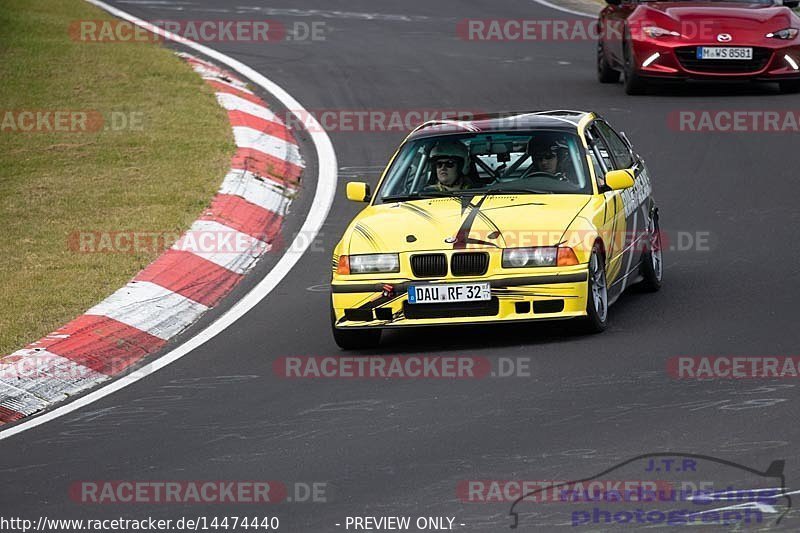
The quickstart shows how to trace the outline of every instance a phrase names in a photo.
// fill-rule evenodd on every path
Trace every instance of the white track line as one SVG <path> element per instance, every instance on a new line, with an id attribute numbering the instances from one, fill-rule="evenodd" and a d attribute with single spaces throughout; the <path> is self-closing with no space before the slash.
<path id="1" fill-rule="evenodd" d="M 531 0 L 534 2 L 543 6 L 570 14 L 596 19 L 599 17 L 597 15 L 575 10 L 557 5 L 550 2 L 546 0 Z"/>
<path id="2" fill-rule="evenodd" d="M 250 67 L 224 54 L 169 32 L 98 0 L 85 0 L 90 3 L 116 16 L 188 47 L 229 67 L 270 93 L 287 109 L 296 110 L 304 115 L 309 123 L 308 131 L 317 152 L 318 168 L 317 184 L 312 205 L 297 237 L 275 266 L 252 290 L 209 326 L 181 345 L 141 368 L 56 409 L 31 418 L 0 432 L 0 441 L 70 413 L 122 389 L 178 360 L 222 332 L 266 297 L 291 270 L 315 239 L 329 213 L 335 195 L 337 179 L 336 170 L 338 166 L 335 153 L 330 139 L 315 118 L 296 100 L 282 88 Z"/>

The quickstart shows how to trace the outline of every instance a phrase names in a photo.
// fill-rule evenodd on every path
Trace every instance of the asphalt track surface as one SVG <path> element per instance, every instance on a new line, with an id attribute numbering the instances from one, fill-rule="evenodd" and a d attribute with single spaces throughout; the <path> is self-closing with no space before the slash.
<path id="1" fill-rule="evenodd" d="M 272 375 L 272 360 L 285 355 L 340 355 L 329 333 L 328 294 L 330 251 L 359 206 L 344 199 L 344 182 L 356 175 L 373 183 L 404 133 L 398 132 L 330 132 L 340 164 L 340 192 L 318 242 L 265 300 L 223 333 L 167 368 L 87 407 L 2 442 L 0 449 L 0 508 L 5 516 L 79 518 L 274 515 L 282 519 L 281 531 L 339 531 L 346 515 L 455 516 L 458 530 L 507 531 L 509 504 L 466 504 L 456 498 L 456 483 L 469 479 L 578 479 L 642 453 L 676 451 L 712 455 L 764 470 L 773 459 L 784 459 L 787 488 L 800 489 L 798 391 L 794 381 L 676 381 L 666 374 L 666 359 L 676 355 L 793 355 L 798 351 L 797 302 L 800 291 L 796 229 L 798 225 L 797 134 L 680 133 L 667 128 L 668 113 L 685 109 L 797 109 L 798 96 L 781 95 L 771 86 L 695 86 L 662 89 L 644 97 L 626 97 L 621 86 L 595 82 L 593 42 L 466 42 L 456 37 L 456 21 L 465 18 L 575 18 L 527 1 L 378 2 L 361 0 L 297 0 L 269 5 L 294 11 L 270 12 L 234 9 L 268 4 L 257 1 L 188 0 L 182 3 L 111 3 L 144 19 L 271 18 L 283 21 L 325 21 L 326 42 L 269 44 L 215 43 L 211 46 L 255 68 L 285 88 L 308 109 L 462 109 L 491 111 L 558 108 L 596 110 L 625 132 L 649 163 L 664 232 L 708 235 L 708 249 L 667 250 L 664 290 L 654 295 L 630 291 L 611 308 L 611 326 L 602 336 L 583 336 L 559 324 L 397 331 L 385 335 L 379 354 L 531 357 L 531 377 L 475 380 L 283 380 Z M 331 502 L 258 507 L 238 505 L 78 505 L 66 495 L 72 481 L 107 480 L 269 480 L 330 482 Z M 520 527 L 545 530 L 569 526 L 569 516 L 528 509 Z M 776 529 L 795 530 L 800 522 L 793 510 Z M 359 14 L 405 15 L 397 17 L 365 17 Z"/>

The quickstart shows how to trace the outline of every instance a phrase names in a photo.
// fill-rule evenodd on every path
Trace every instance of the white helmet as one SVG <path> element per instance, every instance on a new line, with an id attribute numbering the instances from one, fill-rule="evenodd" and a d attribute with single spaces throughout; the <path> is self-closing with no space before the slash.
<path id="1" fill-rule="evenodd" d="M 462 143 L 458 141 L 441 141 L 434 146 L 430 153 L 430 159 L 432 160 L 449 157 L 461 159 L 461 164 L 460 173 L 463 175 L 468 175 L 470 170 L 470 163 L 469 152 L 466 146 Z"/>

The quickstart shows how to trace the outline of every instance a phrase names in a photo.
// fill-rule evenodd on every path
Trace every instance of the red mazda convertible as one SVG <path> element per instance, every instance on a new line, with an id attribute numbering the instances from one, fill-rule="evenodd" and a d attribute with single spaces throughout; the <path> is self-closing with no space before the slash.
<path id="1" fill-rule="evenodd" d="M 617 83 L 623 73 L 625 89 L 628 94 L 638 94 L 644 92 L 649 82 L 656 80 L 746 80 L 779 82 L 782 92 L 800 92 L 800 17 L 791 9 L 798 6 L 799 0 L 753 0 L 749 1 L 709 0 L 683 1 L 607 0 L 609 5 L 600 13 L 597 58 L 598 78 L 601 83 Z"/>

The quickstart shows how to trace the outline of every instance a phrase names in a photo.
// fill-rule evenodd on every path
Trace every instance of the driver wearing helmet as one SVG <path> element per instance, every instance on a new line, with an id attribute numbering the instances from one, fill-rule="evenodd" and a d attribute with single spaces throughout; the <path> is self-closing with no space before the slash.
<path id="1" fill-rule="evenodd" d="M 532 141 L 529 149 L 533 162 L 531 169 L 533 171 L 549 173 L 559 180 L 566 181 L 569 177 L 565 169 L 568 152 L 568 146 L 561 140 L 549 138 L 539 138 Z"/>
<path id="2" fill-rule="evenodd" d="M 445 141 L 439 143 L 431 150 L 430 157 L 436 176 L 436 182 L 427 188 L 434 190 L 444 192 L 463 190 L 472 186 L 468 177 L 470 163 L 468 149 L 464 144 L 458 141 Z"/>

